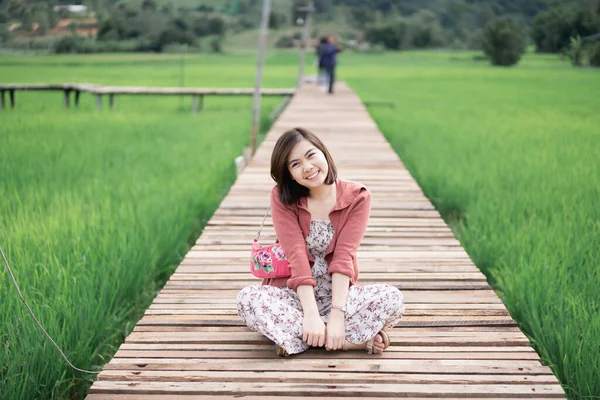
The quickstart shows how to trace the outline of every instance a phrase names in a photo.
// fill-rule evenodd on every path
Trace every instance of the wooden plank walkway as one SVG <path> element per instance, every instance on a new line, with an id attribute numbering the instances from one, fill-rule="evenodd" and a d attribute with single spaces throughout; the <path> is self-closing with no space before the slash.
<path id="1" fill-rule="evenodd" d="M 380 132 L 357 96 L 342 83 L 338 83 L 336 96 L 319 93 L 311 86 L 303 86 L 268 134 L 252 161 L 240 176 L 191 250 L 124 343 L 93 385 L 88 399 L 267 399 L 296 399 L 301 397 L 370 399 L 383 397 L 434 398 L 564 398 L 564 392 L 549 368 L 544 366 L 499 299 L 487 284 L 484 276 L 475 266 Z M 273 183 L 269 176 L 270 153 L 279 134 L 294 126 L 304 126 L 316 132 L 331 150 L 343 178 L 364 182 L 371 190 L 373 196 L 371 220 L 359 253 L 361 284 L 384 282 L 395 284 L 403 291 L 407 303 L 405 318 L 391 331 L 392 345 L 384 354 L 372 356 L 362 352 L 327 352 L 317 348 L 289 358 L 276 357 L 272 343 L 259 334 L 249 331 L 237 318 L 235 299 L 240 288 L 257 282 L 249 272 L 249 246 L 265 212 Z M 273 226 L 268 223 L 261 236 L 265 242 L 274 239 Z"/>

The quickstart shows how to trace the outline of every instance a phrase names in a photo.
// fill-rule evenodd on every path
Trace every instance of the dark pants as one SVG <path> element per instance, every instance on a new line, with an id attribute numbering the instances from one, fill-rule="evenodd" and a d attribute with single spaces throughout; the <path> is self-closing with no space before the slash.
<path id="1" fill-rule="evenodd" d="M 329 93 L 333 93 L 333 88 L 335 80 L 335 65 L 333 66 L 325 66 L 325 70 L 326 70 L 329 76 Z"/>

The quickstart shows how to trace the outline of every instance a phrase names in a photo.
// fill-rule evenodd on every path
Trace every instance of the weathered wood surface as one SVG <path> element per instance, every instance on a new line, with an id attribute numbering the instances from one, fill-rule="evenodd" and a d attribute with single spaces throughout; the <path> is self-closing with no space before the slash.
<path id="1" fill-rule="evenodd" d="M 303 397 L 365 400 L 384 397 L 426 398 L 564 398 L 564 392 L 548 366 L 543 365 L 527 338 L 516 325 L 501 302 L 381 134 L 355 94 L 341 83 L 335 96 L 328 96 L 305 84 L 274 125 L 247 168 L 240 176 L 186 257 L 93 385 L 88 399 L 295 399 Z M 287 358 L 278 358 L 269 339 L 247 329 L 237 318 L 235 298 L 240 288 L 257 282 L 249 272 L 249 248 L 268 204 L 269 191 L 273 184 L 269 176 L 270 155 L 276 138 L 286 129 L 299 125 L 315 130 L 330 149 L 342 177 L 363 182 L 371 189 L 373 196 L 371 221 L 358 254 L 362 284 L 385 282 L 395 284 L 403 291 L 407 304 L 404 319 L 390 333 L 392 345 L 383 355 L 370 356 L 363 352 L 327 352 L 318 348 Z M 269 220 L 260 236 L 265 243 L 276 238 Z"/>
<path id="2" fill-rule="evenodd" d="M 122 86 L 105 86 L 93 84 L 63 83 L 65 84 L 6 84 L 0 83 L 0 108 L 5 108 L 5 103 L 4 92 L 8 92 L 10 100 L 11 108 L 15 108 L 15 91 L 64 91 L 64 103 L 67 108 L 70 106 L 70 93 L 75 92 L 75 105 L 78 105 L 81 92 L 87 92 L 96 95 L 96 102 L 97 108 L 101 108 L 103 95 L 109 95 L 109 107 L 113 110 L 115 102 L 114 95 L 187 95 L 192 96 L 192 112 L 195 113 L 199 110 L 203 110 L 203 96 L 252 96 L 255 90 L 251 88 L 192 88 L 170 87 L 144 87 Z M 262 88 L 260 91 L 261 96 L 292 96 L 295 92 L 295 88 Z M 200 106 L 198 109 L 198 97 L 200 97 Z"/>
<path id="3" fill-rule="evenodd" d="M 123 86 L 105 86 L 93 84 L 63 83 L 65 84 L 8 84 L 0 83 L 0 90 L 42 91 L 47 91 L 76 90 L 88 92 L 95 94 L 133 94 L 172 95 L 198 94 L 207 95 L 253 95 L 254 89 L 250 88 L 193 88 L 171 87 L 145 87 Z M 267 88 L 262 88 L 261 94 L 267 96 L 281 96 L 294 95 L 295 89 L 291 88 L 273 89 Z"/>
<path id="4" fill-rule="evenodd" d="M 104 86 L 91 89 L 89 93 L 98 94 L 142 95 L 223 95 L 227 96 L 244 95 L 253 95 L 254 89 L 250 88 L 192 88 L 170 87 L 141 87 L 119 86 Z M 294 89 L 274 89 L 264 88 L 259 92 L 264 96 L 285 96 L 294 94 Z"/>
<path id="5" fill-rule="evenodd" d="M 90 90 L 99 85 L 89 84 L 74 83 L 54 84 L 12 84 L 0 83 L 0 90 L 8 90 L 37 91 L 70 90 L 78 90 L 85 91 Z"/>

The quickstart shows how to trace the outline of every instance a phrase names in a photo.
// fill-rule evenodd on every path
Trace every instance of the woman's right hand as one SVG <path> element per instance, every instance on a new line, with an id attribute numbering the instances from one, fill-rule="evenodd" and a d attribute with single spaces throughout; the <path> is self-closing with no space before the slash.
<path id="1" fill-rule="evenodd" d="M 307 315 L 305 314 L 303 322 L 303 334 L 302 339 L 307 345 L 311 346 L 315 346 L 322 347 L 325 343 L 325 325 L 318 313 L 315 315 Z"/>

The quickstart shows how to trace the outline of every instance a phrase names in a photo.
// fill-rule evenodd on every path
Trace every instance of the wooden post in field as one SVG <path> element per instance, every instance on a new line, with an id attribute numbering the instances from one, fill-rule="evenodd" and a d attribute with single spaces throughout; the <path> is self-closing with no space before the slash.
<path id="1" fill-rule="evenodd" d="M 71 90 L 70 89 L 66 89 L 65 91 L 64 89 L 64 103 L 66 108 L 69 108 L 70 106 L 70 94 Z"/>
<path id="2" fill-rule="evenodd" d="M 196 94 L 192 95 L 192 112 L 193 114 L 197 114 L 197 101 L 198 95 L 194 95 Z"/>
<path id="3" fill-rule="evenodd" d="M 253 116 L 251 136 L 251 147 L 252 155 L 255 155 L 257 138 L 259 128 L 260 116 L 261 85 L 264 54 L 268 29 L 268 25 L 270 13 L 270 8 L 271 0 L 264 0 L 263 5 L 261 25 L 260 29 L 259 44 L 257 60 L 257 68 L 255 82 L 255 88 L 253 96 Z"/>
<path id="4" fill-rule="evenodd" d="M 314 11 L 313 4 L 312 0 L 309 3 L 308 7 L 301 7 L 296 9 L 299 11 L 306 11 L 306 17 L 304 21 L 304 27 L 300 55 L 298 74 L 296 88 L 299 88 L 302 84 L 304 71 L 306 50 L 310 43 L 310 30 L 312 15 Z"/>

